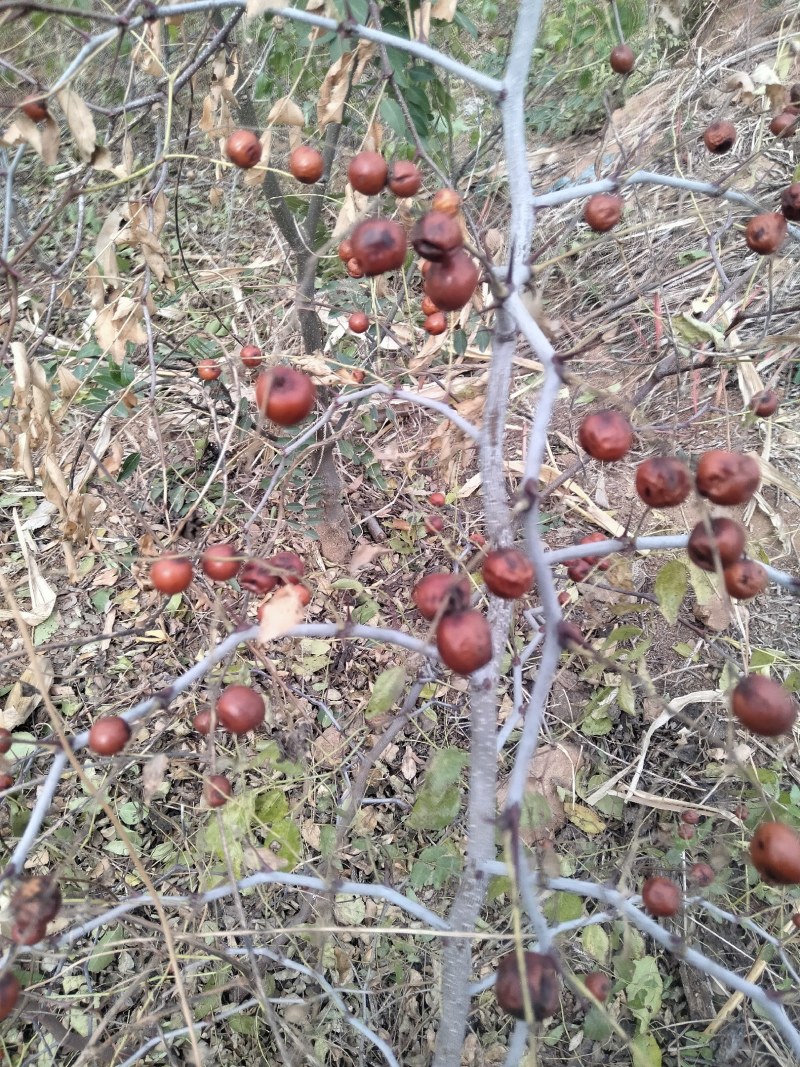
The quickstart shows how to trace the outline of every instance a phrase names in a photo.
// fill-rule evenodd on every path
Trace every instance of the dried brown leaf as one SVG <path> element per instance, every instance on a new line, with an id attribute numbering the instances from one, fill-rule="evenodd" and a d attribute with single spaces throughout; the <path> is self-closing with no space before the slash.
<path id="1" fill-rule="evenodd" d="M 57 92 L 56 96 L 65 116 L 76 145 L 80 158 L 85 162 L 90 162 L 94 154 L 97 138 L 94 120 L 90 111 L 84 100 L 70 88 L 66 87 Z"/>

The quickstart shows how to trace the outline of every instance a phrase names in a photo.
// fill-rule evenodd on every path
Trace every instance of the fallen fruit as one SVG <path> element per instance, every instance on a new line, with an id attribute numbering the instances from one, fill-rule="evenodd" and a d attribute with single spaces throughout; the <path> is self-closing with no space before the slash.
<path id="1" fill-rule="evenodd" d="M 241 569 L 238 580 L 241 588 L 246 591 L 260 595 L 264 595 L 273 590 L 279 583 L 279 577 L 275 574 L 267 561 L 259 558 L 246 560 Z"/>
<path id="2" fill-rule="evenodd" d="M 125 746 L 131 737 L 131 730 L 126 720 L 119 716 L 104 716 L 96 720 L 92 725 L 89 732 L 88 745 L 93 752 L 99 755 L 113 755 L 119 753 Z"/>
<path id="3" fill-rule="evenodd" d="M 714 154 L 724 154 L 731 150 L 737 138 L 737 131 L 734 125 L 728 121 L 720 120 L 714 122 L 707 127 L 704 133 L 703 138 L 707 150 Z"/>
<path id="4" fill-rule="evenodd" d="M 242 734 L 254 729 L 264 721 L 265 713 L 265 703 L 263 697 L 249 686 L 233 684 L 225 688 L 217 699 L 216 710 L 218 722 L 226 729 L 235 734 Z"/>
<path id="5" fill-rule="evenodd" d="M 695 475 L 696 486 L 699 493 L 714 503 L 727 506 L 745 503 L 752 497 L 760 483 L 760 468 L 758 462 L 753 457 L 740 453 L 734 453 L 721 450 L 713 450 L 700 455 Z"/>
<path id="6" fill-rule="evenodd" d="M 559 980 L 557 968 L 551 956 L 526 950 L 522 955 L 522 969 L 516 950 L 501 957 L 498 964 L 494 991 L 499 1008 L 518 1019 L 525 1019 L 525 993 L 522 986 L 524 980 L 532 1013 L 535 1019 L 540 1021 L 554 1014 L 559 1006 Z"/>
<path id="7" fill-rule="evenodd" d="M 750 845 L 750 854 L 753 865 L 762 877 L 776 884 L 785 885 L 800 883 L 800 837 L 795 830 L 783 823 L 775 821 L 761 823 L 756 830 Z"/>
<path id="8" fill-rule="evenodd" d="M 567 574 L 570 579 L 577 583 L 585 581 L 592 569 L 592 565 L 588 563 L 585 559 L 580 558 L 570 562 L 567 567 Z"/>
<path id="9" fill-rule="evenodd" d="M 270 420 L 282 426 L 291 426 L 305 418 L 313 408 L 316 396 L 316 389 L 312 380 L 304 373 L 287 366 L 276 366 L 261 374 L 256 380 L 255 393 L 257 408 Z"/>
<path id="10" fill-rule="evenodd" d="M 480 612 L 471 609 L 446 615 L 439 622 L 436 633 L 436 642 L 439 653 L 445 665 L 457 673 L 467 676 L 489 663 L 492 657 L 491 631 L 488 623 Z"/>
<path id="11" fill-rule="evenodd" d="M 785 218 L 791 221 L 800 221 L 800 182 L 795 182 L 781 192 L 781 211 Z"/>
<path id="12" fill-rule="evenodd" d="M 780 402 L 780 398 L 778 393 L 771 389 L 767 389 L 758 392 L 753 395 L 750 401 L 750 410 L 758 417 L 763 418 L 771 416 L 777 409 Z"/>
<path id="13" fill-rule="evenodd" d="M 656 876 L 646 879 L 642 889 L 642 896 L 644 905 L 649 914 L 655 917 L 669 917 L 675 915 L 680 908 L 682 897 L 680 887 L 671 879 L 661 876 Z"/>
<path id="14" fill-rule="evenodd" d="M 591 195 L 584 207 L 583 218 L 590 228 L 596 232 L 607 232 L 617 225 L 622 216 L 624 205 L 622 198 L 614 194 L 606 193 L 600 193 Z"/>
<path id="15" fill-rule="evenodd" d="M 637 467 L 635 482 L 636 491 L 642 501 L 651 508 L 663 508 L 676 506 L 684 502 L 690 494 L 693 482 L 688 468 L 677 458 L 669 456 L 656 456 L 645 460 Z"/>
<path id="16" fill-rule="evenodd" d="M 526 555 L 517 549 L 509 547 L 492 550 L 485 557 L 482 573 L 484 581 L 488 589 L 495 595 L 504 599 L 515 599 L 527 594 L 534 586 L 534 567 Z"/>
<path id="17" fill-rule="evenodd" d="M 578 436 L 581 447 L 592 457 L 604 462 L 618 460 L 627 454 L 633 444 L 633 430 L 626 416 L 615 410 L 604 410 L 594 412 L 586 416 L 580 425 Z"/>
<path id="18" fill-rule="evenodd" d="M 262 153 L 262 146 L 258 138 L 253 132 L 246 130 L 237 130 L 228 137 L 225 146 L 226 154 L 232 163 L 243 169 L 250 169 L 260 161 Z"/>
<path id="19" fill-rule="evenodd" d="M 797 704 L 792 694 L 776 681 L 762 675 L 752 674 L 741 679 L 732 691 L 731 698 L 731 710 L 742 725 L 756 734 L 767 736 L 778 736 L 791 730 L 797 718 L 798 710 Z"/>
<path id="20" fill-rule="evenodd" d="M 797 131 L 798 123 L 798 115 L 791 111 L 787 110 L 774 116 L 770 123 L 769 130 L 774 136 L 783 138 L 790 137 Z"/>
<path id="21" fill-rule="evenodd" d="M 611 565 L 611 558 L 600 556 L 587 556 L 582 558 L 590 567 L 605 571 L 609 569 Z M 597 531 L 583 537 L 579 540 L 578 544 L 592 544 L 604 542 L 610 539 L 604 534 Z"/>
<path id="22" fill-rule="evenodd" d="M 444 521 L 442 517 L 438 515 L 430 515 L 425 517 L 424 524 L 425 528 L 428 533 L 441 533 L 444 528 Z"/>

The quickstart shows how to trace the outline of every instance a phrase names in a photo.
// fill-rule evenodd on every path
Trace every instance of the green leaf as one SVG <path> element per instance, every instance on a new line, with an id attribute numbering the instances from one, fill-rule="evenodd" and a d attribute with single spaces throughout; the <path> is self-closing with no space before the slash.
<path id="1" fill-rule="evenodd" d="M 654 591 L 660 610 L 670 625 L 676 625 L 679 611 L 687 592 L 689 577 L 686 566 L 682 560 L 674 559 L 662 566 L 658 572 L 655 582 Z"/>
<path id="2" fill-rule="evenodd" d="M 119 954 L 112 947 L 125 938 L 125 931 L 122 924 L 117 924 L 103 934 L 95 946 L 88 962 L 88 969 L 91 974 L 96 974 L 112 964 Z"/>
<path id="3" fill-rule="evenodd" d="M 556 892 L 544 902 L 543 911 L 548 920 L 555 923 L 568 922 L 580 918 L 584 913 L 583 901 L 577 894 L 564 892 Z"/>
<path id="4" fill-rule="evenodd" d="M 662 1054 L 652 1034 L 639 1034 L 634 1037 L 630 1043 L 633 1067 L 661 1067 L 662 1061 Z"/>
<path id="5" fill-rule="evenodd" d="M 399 105 L 395 100 L 385 96 L 381 103 L 380 108 L 381 115 L 385 123 L 404 141 L 408 139 L 408 131 L 404 115 Z"/>
<path id="6" fill-rule="evenodd" d="M 410 877 L 412 887 L 418 889 L 428 886 L 440 889 L 452 878 L 457 877 L 461 869 L 461 855 L 455 844 L 448 839 L 438 844 L 429 846 L 422 851 L 412 867 Z"/>
<path id="7" fill-rule="evenodd" d="M 611 1024 L 605 1012 L 593 1005 L 592 1005 L 586 1015 L 583 1025 L 584 1037 L 593 1041 L 603 1041 L 607 1039 L 613 1031 Z"/>
<path id="8" fill-rule="evenodd" d="M 388 713 L 400 700 L 406 690 L 407 676 L 404 668 L 399 666 L 384 670 L 375 681 L 365 714 L 367 718 Z"/>
<path id="9" fill-rule="evenodd" d="M 620 974 L 626 982 L 626 997 L 628 1008 L 638 1021 L 640 1034 L 646 1031 L 653 1017 L 657 1015 L 661 1009 L 663 984 L 656 960 L 652 957 L 646 956 L 634 961 L 630 961 L 620 967 Z"/>
<path id="10" fill-rule="evenodd" d="M 603 927 L 599 925 L 593 925 L 584 928 L 581 934 L 582 947 L 589 956 L 601 964 L 605 964 L 609 958 L 610 948 L 610 939 Z"/>
<path id="11" fill-rule="evenodd" d="M 461 791 L 459 785 L 462 770 L 468 761 L 468 755 L 454 748 L 449 748 L 436 753 L 427 768 L 423 783 L 407 823 L 415 830 L 431 830 L 442 829 L 449 825 L 457 816 L 461 803 Z"/>
<path id="12" fill-rule="evenodd" d="M 690 561 L 689 564 L 689 579 L 697 601 L 701 605 L 705 605 L 719 596 L 716 581 L 716 575 L 702 570 Z"/>

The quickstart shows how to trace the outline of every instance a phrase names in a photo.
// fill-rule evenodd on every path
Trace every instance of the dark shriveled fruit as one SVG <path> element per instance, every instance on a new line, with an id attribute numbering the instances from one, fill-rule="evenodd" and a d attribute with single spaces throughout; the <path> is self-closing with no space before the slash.
<path id="1" fill-rule="evenodd" d="M 651 508 L 663 508 L 676 506 L 684 502 L 690 494 L 692 486 L 691 476 L 687 467 L 677 458 L 668 456 L 656 456 L 643 461 L 637 468 L 635 479 L 636 490 L 641 500 Z"/>
<path id="2" fill-rule="evenodd" d="M 47 925 L 59 912 L 62 900 L 59 884 L 53 877 L 33 877 L 25 879 L 14 892 L 9 906 L 15 922 L 10 936 L 17 944 L 32 945 L 42 940 L 46 935 Z"/>
<path id="3" fill-rule="evenodd" d="M 507 547 L 493 550 L 487 554 L 482 571 L 484 581 L 488 589 L 497 596 L 504 599 L 515 599 L 524 595 L 532 589 L 534 582 L 534 568 L 530 560 L 518 549 Z"/>
<path id="4" fill-rule="evenodd" d="M 387 183 L 388 175 L 388 165 L 380 153 L 372 151 L 364 151 L 357 154 L 351 161 L 348 167 L 348 180 L 355 190 L 366 195 L 375 195 L 381 191 Z"/>
<path id="5" fill-rule="evenodd" d="M 769 389 L 758 391 L 753 395 L 750 401 L 750 409 L 757 417 L 762 418 L 771 416 L 778 408 L 780 401 L 780 396 L 776 391 Z"/>
<path id="6" fill-rule="evenodd" d="M 18 1001 L 21 988 L 19 981 L 14 973 L 7 969 L 0 977 L 0 1021 L 4 1020 L 11 1015 Z"/>
<path id="7" fill-rule="evenodd" d="M 751 599 L 764 591 L 768 584 L 768 577 L 763 567 L 754 560 L 742 559 L 723 569 L 723 579 L 727 592 L 731 597 L 742 600 Z"/>
<path id="8" fill-rule="evenodd" d="M 781 211 L 785 218 L 791 221 L 800 221 L 800 182 L 795 182 L 781 192 Z"/>
<path id="9" fill-rule="evenodd" d="M 98 755 L 113 755 L 121 751 L 127 743 L 131 735 L 131 730 L 126 720 L 118 716 L 105 716 L 96 720 L 90 728 L 88 742 L 89 748 Z"/>
<path id="10" fill-rule="evenodd" d="M 585 417 L 579 429 L 578 436 L 580 445 L 590 456 L 601 461 L 612 461 L 620 459 L 630 450 L 633 440 L 633 430 L 627 418 L 620 412 L 613 410 L 605 410 L 591 413 Z"/>
<path id="11" fill-rule="evenodd" d="M 733 124 L 724 120 L 712 122 L 705 130 L 703 137 L 704 143 L 708 151 L 714 154 L 724 154 L 731 150 L 737 138 L 737 131 Z"/>
<path id="12" fill-rule="evenodd" d="M 4 792 L 12 787 L 14 780 L 13 776 L 7 773 L 0 773 L 0 793 Z"/>
<path id="13" fill-rule="evenodd" d="M 782 245 L 787 233 L 787 223 L 784 215 L 777 213 L 764 213 L 754 217 L 748 222 L 745 232 L 745 239 L 748 246 L 751 250 L 761 255 L 769 255 L 775 253 Z"/>
<path id="14" fill-rule="evenodd" d="M 688 875 L 689 881 L 700 887 L 706 887 L 714 881 L 715 873 L 712 867 L 706 863 L 696 863 L 689 868 Z"/>
<path id="15" fill-rule="evenodd" d="M 622 198 L 614 194 L 606 193 L 598 193 L 590 197 L 584 207 L 583 218 L 590 228 L 596 232 L 607 232 L 617 225 L 622 216 L 624 205 Z"/>
<path id="16" fill-rule="evenodd" d="M 265 713 L 265 705 L 263 697 L 249 686 L 233 684 L 225 688 L 219 696 L 216 707 L 217 719 L 224 728 L 235 734 L 242 734 L 254 729 L 264 721 Z"/>
<path id="17" fill-rule="evenodd" d="M 721 450 L 712 450 L 701 455 L 698 462 L 695 476 L 696 486 L 699 493 L 714 503 L 727 506 L 745 503 L 752 497 L 760 483 L 760 470 L 758 462 L 752 457 L 741 453 L 734 453 Z"/>
<path id="18" fill-rule="evenodd" d="M 478 267 L 470 256 L 462 248 L 439 263 L 431 263 L 430 268 L 425 277 L 424 291 L 442 311 L 457 311 L 470 301 L 478 284 L 479 274 Z"/>
<path id="19" fill-rule="evenodd" d="M 489 663 L 492 657 L 491 628 L 481 613 L 473 609 L 461 612 L 445 615 L 438 624 L 436 635 L 437 648 L 444 663 L 455 672 L 464 675 L 468 675 Z"/>
<path id="20" fill-rule="evenodd" d="M 461 229 L 456 219 L 442 212 L 431 211 L 420 218 L 411 231 L 411 242 L 416 252 L 429 261 L 439 262 L 463 245 L 463 237 Z"/>
<path id="21" fill-rule="evenodd" d="M 283 426 L 290 426 L 299 422 L 309 414 L 313 408 L 316 396 L 316 389 L 313 382 L 306 374 L 288 366 L 276 366 L 257 377 L 255 389 L 256 404 L 261 413 L 274 422 Z"/>
<path id="22" fill-rule="evenodd" d="M 243 564 L 239 577 L 239 585 L 243 590 L 260 595 L 265 595 L 274 589 L 279 584 L 279 578 L 274 573 L 267 561 L 263 559 L 249 559 Z"/>
<path id="23" fill-rule="evenodd" d="M 656 876 L 647 879 L 644 884 L 642 890 L 643 903 L 648 913 L 655 917 L 669 917 L 675 915 L 680 908 L 682 897 L 680 887 L 671 879 L 661 876 Z"/>
<path id="24" fill-rule="evenodd" d="M 750 855 L 753 865 L 761 876 L 771 882 L 783 885 L 792 885 L 800 883 L 800 837 L 795 830 L 780 822 L 763 822 L 756 830 L 750 845 Z"/>
<path id="25" fill-rule="evenodd" d="M 225 147 L 226 155 L 234 164 L 243 169 L 248 169 L 253 167 L 260 161 L 262 153 L 262 146 L 258 138 L 253 132 L 246 130 L 237 130 L 227 138 Z"/>
<path id="26" fill-rule="evenodd" d="M 581 558 L 571 561 L 567 568 L 567 574 L 570 580 L 579 583 L 585 581 L 592 570 L 592 565 L 585 559 Z"/>
<path id="27" fill-rule="evenodd" d="M 517 1019 L 525 1019 L 525 995 L 523 989 L 523 980 L 527 989 L 529 1001 L 534 1018 L 540 1021 L 554 1014 L 559 1006 L 559 981 L 557 968 L 552 957 L 540 953 L 527 951 L 523 953 L 522 969 L 518 955 L 515 951 L 502 956 L 498 964 L 495 985 L 495 997 L 500 1008 Z"/>
<path id="28" fill-rule="evenodd" d="M 399 223 L 385 218 L 373 218 L 362 221 L 354 230 L 351 237 L 354 256 L 367 276 L 372 276 L 400 268 L 405 258 L 407 247 L 407 239 L 405 231 Z"/>
<path id="29" fill-rule="evenodd" d="M 0 728 L 0 754 L 7 754 L 11 747 L 13 742 L 13 737 L 10 731 L 5 728 Z"/>
<path id="30" fill-rule="evenodd" d="M 466 576 L 442 572 L 427 574 L 417 583 L 412 592 L 412 599 L 417 609 L 427 621 L 433 620 L 440 608 L 444 605 L 443 613 L 464 611 L 469 607 L 471 592 L 471 583 Z"/>
<path id="31" fill-rule="evenodd" d="M 765 736 L 778 736 L 791 730 L 796 720 L 798 712 L 797 703 L 790 692 L 774 680 L 760 675 L 752 674 L 741 679 L 731 693 L 731 710 L 741 724 L 754 733 Z"/>
<path id="32" fill-rule="evenodd" d="M 613 71 L 620 74 L 628 74 L 633 70 L 636 60 L 635 54 L 629 45 L 622 43 L 615 46 L 612 50 L 609 57 L 609 61 Z"/>
<path id="33" fill-rule="evenodd" d="M 693 529 L 688 540 L 687 551 L 689 558 L 704 571 L 713 571 L 715 567 L 714 545 L 719 556 L 720 562 L 723 568 L 732 564 L 741 558 L 745 545 L 746 537 L 744 528 L 737 522 L 726 517 L 719 517 L 711 520 L 711 537 L 704 522 L 698 523 Z"/>

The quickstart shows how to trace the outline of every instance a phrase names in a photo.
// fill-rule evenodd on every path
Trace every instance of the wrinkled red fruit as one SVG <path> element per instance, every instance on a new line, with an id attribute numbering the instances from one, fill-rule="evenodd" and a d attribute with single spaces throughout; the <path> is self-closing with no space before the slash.
<path id="1" fill-rule="evenodd" d="M 606 975 L 601 972 L 595 972 L 583 976 L 583 982 L 586 988 L 598 1001 L 603 1002 L 607 999 L 611 991 L 612 985 L 611 979 Z"/>
<path id="2" fill-rule="evenodd" d="M 209 807 L 216 808 L 223 806 L 232 794 L 232 786 L 229 780 L 225 775 L 218 774 L 208 775 L 204 782 L 203 789 L 203 795 L 205 800 Z"/>
<path id="3" fill-rule="evenodd" d="M 757 734 L 765 736 L 778 736 L 791 730 L 797 718 L 798 708 L 793 695 L 780 684 L 769 678 L 760 675 L 752 674 L 741 679 L 731 693 L 731 708 L 733 713 L 743 726 Z"/>
<path id="4" fill-rule="evenodd" d="M 731 597 L 742 600 L 751 599 L 764 591 L 768 584 L 768 577 L 763 567 L 758 563 L 752 560 L 742 559 L 723 569 L 723 579 L 727 592 Z"/>
<path id="5" fill-rule="evenodd" d="M 262 146 L 258 138 L 253 132 L 246 130 L 237 130 L 227 138 L 225 147 L 226 155 L 234 164 L 243 169 L 250 169 L 260 161 L 262 153 Z"/>
<path id="6" fill-rule="evenodd" d="M 646 879 L 642 889 L 642 896 L 644 905 L 649 914 L 655 917 L 667 917 L 675 915 L 680 908 L 682 897 L 680 887 L 670 879 L 662 876 L 656 876 Z"/>
<path id="7" fill-rule="evenodd" d="M 615 46 L 612 50 L 609 57 L 609 61 L 613 71 L 620 74 L 629 74 L 633 69 L 635 64 L 636 58 L 635 54 L 629 45 L 623 43 Z"/>
<path id="8" fill-rule="evenodd" d="M 409 161 L 396 161 L 392 166 L 389 173 L 388 184 L 389 188 L 394 195 L 401 198 L 413 197 L 420 189 L 422 182 L 422 178 L 419 168 L 413 163 Z"/>
<path id="9" fill-rule="evenodd" d="M 231 733 L 242 734 L 254 729 L 264 721 L 265 713 L 265 705 L 263 697 L 249 686 L 233 684 L 225 688 L 218 698 L 216 709 L 218 722 Z"/>
<path id="10" fill-rule="evenodd" d="M 347 261 L 346 266 L 346 270 L 349 276 L 356 279 L 364 277 L 364 272 L 358 260 L 354 257 Z"/>
<path id="11" fill-rule="evenodd" d="M 363 221 L 356 226 L 351 237 L 354 256 L 367 276 L 373 276 L 402 267 L 407 249 L 407 239 L 405 231 L 399 223 L 386 218 L 371 218 Z"/>
<path id="12" fill-rule="evenodd" d="M 463 238 L 460 226 L 455 218 L 442 212 L 431 211 L 421 217 L 411 231 L 411 241 L 415 251 L 425 259 L 435 262 L 439 262 L 463 246 Z"/>
<path id="13" fill-rule="evenodd" d="M 767 389 L 755 393 L 751 399 L 750 404 L 750 410 L 758 417 L 763 418 L 771 416 L 777 409 L 780 402 L 780 398 L 778 393 L 771 389 Z"/>
<path id="14" fill-rule="evenodd" d="M 800 884 L 800 837 L 795 830 L 780 822 L 764 822 L 758 826 L 750 843 L 750 855 L 753 865 L 761 876 L 768 881 L 781 885 Z"/>
<path id="15" fill-rule="evenodd" d="M 695 478 L 697 490 L 703 496 L 717 504 L 728 506 L 745 503 L 752 497 L 760 483 L 760 470 L 758 462 L 751 456 L 719 450 L 712 450 L 700 456 L 697 466 Z"/>
<path id="16" fill-rule="evenodd" d="M 524 595 L 534 587 L 534 570 L 533 565 L 526 555 L 517 549 L 508 547 L 493 550 L 488 553 L 485 559 L 482 572 L 484 581 L 488 589 L 495 595 L 504 599 L 515 599 Z"/>
<path id="17" fill-rule="evenodd" d="M 570 562 L 567 568 L 567 576 L 574 582 L 579 583 L 585 581 L 592 569 L 592 565 L 588 563 L 585 559 L 577 559 Z"/>
<path id="18" fill-rule="evenodd" d="M 241 566 L 241 560 L 237 549 L 232 543 L 216 543 L 208 546 L 201 556 L 201 566 L 205 575 L 213 581 L 226 581 L 236 576 Z"/>
<path id="19" fill-rule="evenodd" d="M 615 410 L 604 410 L 591 413 L 584 418 L 579 429 L 578 436 L 581 447 L 593 458 L 603 461 L 615 461 L 625 456 L 632 446 L 633 438 L 633 430 L 626 416 Z"/>
<path id="20" fill-rule="evenodd" d="M 712 867 L 706 863 L 696 863 L 689 868 L 688 875 L 689 881 L 700 887 L 706 887 L 714 881 L 715 873 Z"/>
<path id="21" fill-rule="evenodd" d="M 437 313 L 439 309 L 435 302 L 426 295 L 424 295 L 421 302 L 421 309 L 423 314 L 427 317 Z"/>
<path id="22" fill-rule="evenodd" d="M 695 835 L 695 827 L 684 823 L 682 823 L 678 829 L 678 836 L 682 839 L 686 841 L 692 840 Z"/>
<path id="23" fill-rule="evenodd" d="M 90 728 L 88 742 L 89 748 L 98 755 L 112 755 L 121 751 L 130 739 L 131 730 L 127 722 L 119 716 L 105 716 L 96 720 Z"/>
<path id="24" fill-rule="evenodd" d="M 272 590 L 277 586 L 279 581 L 278 576 L 274 574 L 268 562 L 262 559 L 251 559 L 244 562 L 239 575 L 239 585 L 243 590 L 260 595 L 264 595 Z"/>
<path id="25" fill-rule="evenodd" d="M 784 215 L 776 213 L 764 213 L 754 217 L 748 222 L 745 232 L 746 243 L 751 250 L 762 255 L 769 255 L 775 253 L 782 245 L 787 233 L 787 223 Z"/>
<path id="26" fill-rule="evenodd" d="M 279 579 L 290 584 L 297 584 L 304 574 L 305 566 L 298 554 L 290 551 L 282 551 L 265 560 L 278 574 Z"/>
<path id="27" fill-rule="evenodd" d="M 191 561 L 185 557 L 175 556 L 168 556 L 155 561 L 150 567 L 150 580 L 155 589 L 163 594 L 171 596 L 186 590 L 191 583 L 193 575 L 193 567 Z"/>
<path id="28" fill-rule="evenodd" d="M 624 203 L 620 196 L 608 193 L 596 193 L 589 198 L 584 207 L 583 216 L 585 221 L 594 232 L 608 232 L 619 223 L 623 213 Z"/>
<path id="29" fill-rule="evenodd" d="M 703 137 L 705 145 L 708 151 L 714 154 L 724 154 L 731 150 L 737 138 L 737 132 L 735 126 L 728 121 L 720 120 L 709 125 L 705 131 Z"/>
<path id="30" fill-rule="evenodd" d="M 14 973 L 7 969 L 0 977 L 0 1021 L 4 1020 L 11 1015 L 18 1001 L 21 988 L 20 984 Z"/>
<path id="31" fill-rule="evenodd" d="M 350 162 L 347 173 L 349 182 L 356 191 L 366 195 L 375 195 L 381 191 L 387 183 L 388 175 L 388 165 L 379 152 L 364 151 L 357 154 Z"/>
<path id="32" fill-rule="evenodd" d="M 529 1002 L 534 1018 L 540 1021 L 554 1014 L 559 1006 L 559 980 L 557 968 L 551 957 L 540 953 L 527 951 L 523 953 L 523 979 L 517 953 L 513 951 L 503 956 L 498 963 L 495 986 L 495 997 L 500 1008 L 517 1019 L 525 1019 L 525 996 L 523 990 L 523 980 L 527 987 Z"/>
<path id="33" fill-rule="evenodd" d="M 677 458 L 668 456 L 656 456 L 643 461 L 637 468 L 635 479 L 636 491 L 642 501 L 651 508 L 663 508 L 677 506 L 685 501 L 690 494 L 692 486 L 691 476 L 687 467 Z"/>
<path id="34" fill-rule="evenodd" d="M 723 568 L 731 565 L 741 558 L 745 546 L 746 536 L 744 528 L 737 522 L 726 517 L 719 517 L 711 520 L 711 537 L 704 522 L 697 523 L 691 532 L 687 545 L 687 552 L 691 560 L 704 571 L 711 571 L 715 570 L 714 548 L 715 546 Z"/>
<path id="35" fill-rule="evenodd" d="M 306 145 L 301 145 L 292 150 L 289 157 L 289 171 L 297 180 L 304 184 L 314 184 L 322 177 L 324 166 L 323 156 L 317 149 Z"/>
<path id="36" fill-rule="evenodd" d="M 348 239 L 344 239 L 340 244 L 338 248 L 338 256 L 342 262 L 346 263 L 353 258 L 352 242 Z"/>
<path id="37" fill-rule="evenodd" d="M 313 408 L 316 396 L 316 389 L 313 382 L 307 375 L 288 366 L 277 366 L 258 376 L 255 388 L 255 396 L 258 409 L 268 418 L 279 425 L 291 426 L 305 418 Z"/>
<path id="38" fill-rule="evenodd" d="M 478 284 L 479 274 L 478 267 L 465 250 L 459 249 L 454 254 L 439 262 L 432 263 L 425 277 L 424 288 L 425 292 L 442 311 L 457 311 L 470 301 Z"/>
<path id="39" fill-rule="evenodd" d="M 445 615 L 438 624 L 436 634 L 437 649 L 445 665 L 458 674 L 468 675 L 489 663 L 492 657 L 491 631 L 488 623 L 481 613 L 475 610 L 466 610 L 459 612 Z"/>

